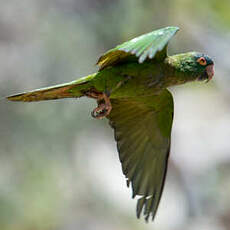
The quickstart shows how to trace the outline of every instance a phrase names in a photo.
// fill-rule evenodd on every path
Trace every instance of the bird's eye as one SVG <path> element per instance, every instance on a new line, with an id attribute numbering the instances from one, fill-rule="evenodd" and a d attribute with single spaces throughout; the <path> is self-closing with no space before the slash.
<path id="1" fill-rule="evenodd" d="M 207 63 L 206 59 L 204 57 L 200 57 L 197 61 L 200 65 L 205 66 Z"/>

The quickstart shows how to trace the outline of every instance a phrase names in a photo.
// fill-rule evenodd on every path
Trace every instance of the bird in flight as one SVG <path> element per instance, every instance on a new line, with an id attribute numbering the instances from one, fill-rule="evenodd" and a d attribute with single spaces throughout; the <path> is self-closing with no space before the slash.
<path id="1" fill-rule="evenodd" d="M 97 106 L 92 112 L 92 117 L 98 119 L 107 118 L 111 126 L 114 130 L 114 134 L 116 142 L 123 173 L 127 181 L 127 185 L 132 187 L 132 198 L 138 196 L 136 211 L 137 217 L 144 216 L 147 222 L 150 216 L 153 220 L 157 211 L 165 182 L 170 147 L 171 131 L 173 119 L 173 96 L 166 87 L 182 84 L 193 81 L 207 81 L 211 80 L 214 74 L 214 64 L 212 59 L 203 53 L 195 52 L 190 52 L 169 56 L 167 52 L 168 43 L 179 29 L 178 27 L 166 27 L 140 36 L 115 47 L 104 54 L 100 57 L 97 63 L 99 67 L 98 72 L 68 83 L 53 86 L 6 97 L 9 101 L 15 101 L 32 102 L 44 100 L 52 100 L 66 98 L 79 98 L 84 96 L 97 100 Z"/>

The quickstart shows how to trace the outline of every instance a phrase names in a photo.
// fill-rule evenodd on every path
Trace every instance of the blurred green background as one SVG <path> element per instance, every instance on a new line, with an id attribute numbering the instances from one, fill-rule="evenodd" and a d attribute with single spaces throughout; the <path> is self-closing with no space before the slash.
<path id="1" fill-rule="evenodd" d="M 181 30 L 170 43 L 169 53 L 176 53 L 196 50 L 206 53 L 215 59 L 215 77 L 209 84 L 195 83 L 179 86 L 172 89 L 175 101 L 175 118 L 173 127 L 171 156 L 166 184 L 161 203 L 154 223 L 145 224 L 143 219 L 139 220 L 135 218 L 136 201 L 131 199 L 131 191 L 127 188 L 118 157 L 112 131 L 105 120 L 93 120 L 89 114 L 95 106 L 95 102 L 87 99 L 32 103 L 13 103 L 0 100 L 0 230 L 146 230 L 150 229 L 161 230 L 230 230 L 230 92 L 229 88 L 230 80 L 230 0 L 224 0 L 109 0 L 1 0 L 0 15 L 0 97 L 22 91 L 74 80 L 97 70 L 95 63 L 102 53 L 118 44 L 143 33 L 169 25 L 179 26 Z"/>

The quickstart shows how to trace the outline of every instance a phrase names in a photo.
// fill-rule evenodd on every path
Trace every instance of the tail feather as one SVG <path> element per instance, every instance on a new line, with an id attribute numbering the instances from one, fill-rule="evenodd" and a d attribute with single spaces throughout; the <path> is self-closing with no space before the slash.
<path id="1" fill-rule="evenodd" d="M 84 91 L 85 91 L 90 88 L 90 80 L 96 75 L 94 74 L 89 76 L 88 76 L 75 81 L 63 84 L 53 86 L 34 90 L 32 91 L 22 93 L 13 95 L 6 97 L 8 100 L 13 101 L 33 102 L 37 101 L 48 100 L 53 100 L 65 98 L 75 98 L 79 97 L 84 96 Z"/>

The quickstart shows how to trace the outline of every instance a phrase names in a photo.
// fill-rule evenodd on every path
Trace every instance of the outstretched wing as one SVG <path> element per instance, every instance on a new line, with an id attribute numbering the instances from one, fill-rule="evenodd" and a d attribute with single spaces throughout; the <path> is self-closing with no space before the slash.
<path id="1" fill-rule="evenodd" d="M 148 58 L 153 59 L 158 52 L 158 56 L 163 59 L 167 54 L 167 45 L 169 41 L 175 34 L 179 29 L 178 27 L 166 27 L 161 29 L 145 34 L 126 42 L 110 50 L 100 57 L 97 63 L 100 68 L 100 70 L 106 67 L 114 65 L 120 62 L 124 62 L 127 59 L 132 56 L 136 58 L 141 64 Z"/>
<path id="2" fill-rule="evenodd" d="M 160 201 L 165 179 L 170 148 L 170 140 L 173 117 L 173 99 L 171 93 L 164 88 L 159 95 L 153 96 L 124 99 L 111 99 L 113 109 L 108 117 L 110 121 L 110 125 L 114 128 L 115 136 L 116 141 L 123 172 L 127 179 L 127 185 L 132 184 L 133 198 L 138 195 L 137 209 L 136 210 L 137 216 L 139 219 L 141 213 L 143 213 L 147 222 L 150 215 L 154 218 Z"/>

